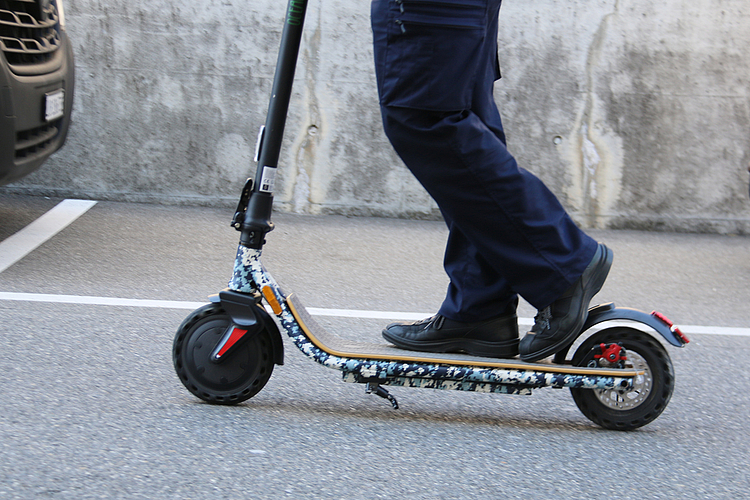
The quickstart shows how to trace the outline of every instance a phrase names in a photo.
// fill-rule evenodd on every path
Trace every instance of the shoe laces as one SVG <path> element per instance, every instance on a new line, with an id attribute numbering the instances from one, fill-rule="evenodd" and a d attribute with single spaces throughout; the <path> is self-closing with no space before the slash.
<path id="1" fill-rule="evenodd" d="M 540 333 L 546 330 L 551 330 L 550 320 L 552 319 L 552 311 L 550 306 L 548 306 L 538 311 L 537 315 L 534 317 L 535 322 L 533 330 Z"/>
<path id="2" fill-rule="evenodd" d="M 441 329 L 444 323 L 445 319 L 442 315 L 438 314 L 436 315 L 417 322 L 416 325 L 423 326 L 424 330 L 428 328 L 434 324 L 434 328 L 437 330 Z"/>
<path id="3" fill-rule="evenodd" d="M 441 329 L 444 323 L 445 319 L 443 316 L 438 314 L 431 319 L 434 320 L 430 322 L 434 324 L 434 328 L 437 330 Z"/>

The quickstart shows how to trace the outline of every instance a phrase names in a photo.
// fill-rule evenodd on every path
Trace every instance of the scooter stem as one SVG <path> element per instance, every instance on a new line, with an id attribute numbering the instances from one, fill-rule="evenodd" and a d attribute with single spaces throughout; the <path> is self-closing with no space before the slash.
<path id="1" fill-rule="evenodd" d="M 242 234 L 240 244 L 250 248 L 259 249 L 263 246 L 265 234 L 274 228 L 270 220 L 272 211 L 274 186 L 278 162 L 293 84 L 294 75 L 300 46 L 307 4 L 307 0 L 289 0 L 286 14 L 268 111 L 265 125 L 261 131 L 257 155 L 258 163 L 255 180 L 241 229 Z"/>

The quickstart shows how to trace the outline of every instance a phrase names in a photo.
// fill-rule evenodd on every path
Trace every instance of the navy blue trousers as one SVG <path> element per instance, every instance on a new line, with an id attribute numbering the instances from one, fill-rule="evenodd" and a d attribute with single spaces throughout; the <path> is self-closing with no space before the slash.
<path id="1" fill-rule="evenodd" d="M 497 59 L 498 16 L 501 0 L 372 0 L 372 22 L 376 71 L 384 130 L 399 156 L 438 204 L 450 231 L 443 264 L 451 282 L 439 314 L 458 321 L 476 321 L 496 317 L 515 307 L 518 294 L 538 309 L 548 306 L 578 279 L 596 251 L 596 243 L 575 225 L 552 192 L 534 175 L 519 167 L 507 148 L 501 118 L 493 97 L 494 82 L 500 77 Z"/>

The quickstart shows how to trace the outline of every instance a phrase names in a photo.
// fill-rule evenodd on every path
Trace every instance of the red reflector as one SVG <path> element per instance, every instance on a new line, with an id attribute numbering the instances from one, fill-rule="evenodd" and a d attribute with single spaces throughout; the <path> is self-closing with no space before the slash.
<path id="1" fill-rule="evenodd" d="M 665 316 L 662 314 L 656 311 L 652 311 L 651 315 L 655 317 L 664 323 L 671 328 L 672 327 L 674 326 L 674 323 Z"/>
<path id="2" fill-rule="evenodd" d="M 673 332 L 679 337 L 684 344 L 686 344 L 690 342 L 683 332 L 681 332 L 679 328 L 675 327 L 671 329 L 673 330 Z"/>
<path id="3" fill-rule="evenodd" d="M 676 327 L 672 321 L 662 314 L 656 311 L 652 311 L 651 315 L 658 319 L 670 328 L 671 331 L 685 344 L 690 342 L 688 338 L 681 332 L 679 328 Z"/>
<path id="4" fill-rule="evenodd" d="M 241 329 L 235 327 L 232 332 L 229 338 L 225 344 L 216 356 L 217 359 L 223 355 L 243 336 L 247 333 L 247 330 Z"/>

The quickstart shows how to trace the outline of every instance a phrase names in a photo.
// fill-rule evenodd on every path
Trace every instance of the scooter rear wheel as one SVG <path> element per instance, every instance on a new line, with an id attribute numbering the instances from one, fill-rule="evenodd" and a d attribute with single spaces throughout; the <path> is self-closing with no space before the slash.
<path id="1" fill-rule="evenodd" d="M 665 409 L 671 397 L 674 387 L 674 373 L 671 361 L 664 347 L 653 337 L 639 330 L 625 327 L 613 327 L 599 332 L 584 341 L 573 356 L 573 364 L 577 366 L 588 366 L 594 365 L 610 367 L 604 359 L 596 359 L 597 347 L 601 344 L 620 344 L 626 351 L 626 366 L 645 371 L 644 375 L 636 377 L 632 387 L 625 389 L 571 389 L 573 399 L 583 414 L 593 422 L 607 429 L 620 430 L 633 430 L 648 424 L 657 418 Z"/>
<path id="2" fill-rule="evenodd" d="M 253 397 L 264 387 L 271 375 L 274 366 L 272 345 L 269 332 L 264 329 L 245 341 L 218 363 L 210 361 L 210 355 L 226 330 L 232 323 L 231 317 L 217 304 L 209 304 L 196 310 L 187 317 L 178 329 L 173 342 L 173 363 L 178 376 L 187 389 L 197 397 L 212 404 L 233 405 Z"/>

